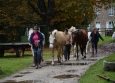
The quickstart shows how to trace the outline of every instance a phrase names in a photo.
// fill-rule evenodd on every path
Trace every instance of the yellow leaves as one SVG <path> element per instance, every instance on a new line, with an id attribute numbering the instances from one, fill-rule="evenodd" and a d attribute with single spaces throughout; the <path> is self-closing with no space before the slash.
<path id="1" fill-rule="evenodd" d="M 80 11 L 76 10 L 73 12 L 77 12 L 76 13 Z"/>

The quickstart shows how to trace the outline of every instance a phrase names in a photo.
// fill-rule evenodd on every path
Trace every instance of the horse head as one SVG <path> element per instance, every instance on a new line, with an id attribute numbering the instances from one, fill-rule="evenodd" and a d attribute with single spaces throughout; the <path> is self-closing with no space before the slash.
<path id="1" fill-rule="evenodd" d="M 49 43 L 50 43 L 49 47 L 52 48 L 54 47 L 54 43 L 56 38 L 56 34 L 57 30 L 53 30 L 50 34 L 49 39 Z"/>
<path id="2" fill-rule="evenodd" d="M 73 45 L 77 42 L 76 41 L 80 40 L 81 34 L 81 30 L 79 29 L 75 30 L 77 31 L 72 32 L 72 43 Z"/>
<path id="3" fill-rule="evenodd" d="M 69 32 L 73 32 L 76 31 L 76 27 L 72 26 L 70 27 L 72 28 L 68 29 Z"/>

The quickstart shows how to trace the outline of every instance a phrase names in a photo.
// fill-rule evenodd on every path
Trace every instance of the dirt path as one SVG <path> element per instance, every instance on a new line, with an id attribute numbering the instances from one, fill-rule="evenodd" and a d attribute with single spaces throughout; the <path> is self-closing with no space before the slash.
<path id="1" fill-rule="evenodd" d="M 63 65 L 61 65 L 56 62 L 55 61 L 55 66 L 52 66 L 50 65 L 51 61 L 46 61 L 42 63 L 42 68 L 38 69 L 33 68 L 35 67 L 30 67 L 28 68 L 18 72 L 8 77 L 1 79 L 0 78 L 0 83 L 78 83 L 78 82 L 80 78 L 90 66 L 91 65 L 93 64 L 100 59 L 107 56 L 113 52 L 113 48 L 112 51 L 110 48 L 112 48 L 111 46 L 114 46 L 109 44 L 108 45 L 100 46 L 98 50 L 98 54 L 97 57 L 90 57 L 91 55 L 91 53 L 90 53 L 86 55 L 88 56 L 86 60 L 82 60 L 81 58 L 81 56 L 79 61 L 76 61 L 76 58 L 71 57 L 70 60 L 71 61 L 63 62 Z"/>

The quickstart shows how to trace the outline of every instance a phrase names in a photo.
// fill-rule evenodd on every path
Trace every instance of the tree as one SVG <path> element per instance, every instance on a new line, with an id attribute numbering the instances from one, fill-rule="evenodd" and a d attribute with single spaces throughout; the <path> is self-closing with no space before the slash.
<path id="1" fill-rule="evenodd" d="M 106 8 L 111 4 L 111 0 L 7 0 L 9 1 L 0 0 L 0 11 L 1 15 L 0 16 L 2 20 L 0 20 L 1 25 L 3 24 L 9 26 L 15 26 L 20 24 L 31 23 L 39 23 L 40 20 L 42 20 L 51 26 L 56 27 L 54 26 L 62 27 L 60 28 L 73 25 L 79 27 L 86 24 L 86 25 L 91 22 L 93 18 L 95 18 L 94 6 L 95 7 L 100 7 L 100 9 L 103 5 L 107 5 L 105 6 Z M 114 0 L 113 2 L 115 2 Z"/>

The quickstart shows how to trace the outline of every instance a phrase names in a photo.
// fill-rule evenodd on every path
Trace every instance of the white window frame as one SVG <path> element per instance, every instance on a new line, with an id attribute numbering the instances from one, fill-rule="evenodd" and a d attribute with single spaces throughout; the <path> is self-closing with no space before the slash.
<path id="1" fill-rule="evenodd" d="M 109 28 L 113 28 L 112 22 L 113 23 L 112 21 L 107 21 L 106 24 L 106 30 L 112 30 Z"/>
<path id="2" fill-rule="evenodd" d="M 109 16 L 114 16 L 114 7 L 112 7 L 108 9 L 108 12 Z"/>
<path id="3" fill-rule="evenodd" d="M 100 28 L 100 22 L 96 22 L 96 23 L 95 27 L 98 28 Z M 98 24 L 98 25 L 97 26 L 97 24 Z"/>
<path id="4" fill-rule="evenodd" d="M 97 16 L 101 15 L 100 14 L 100 8 L 96 7 L 95 6 L 95 10 L 94 10 Z"/>

